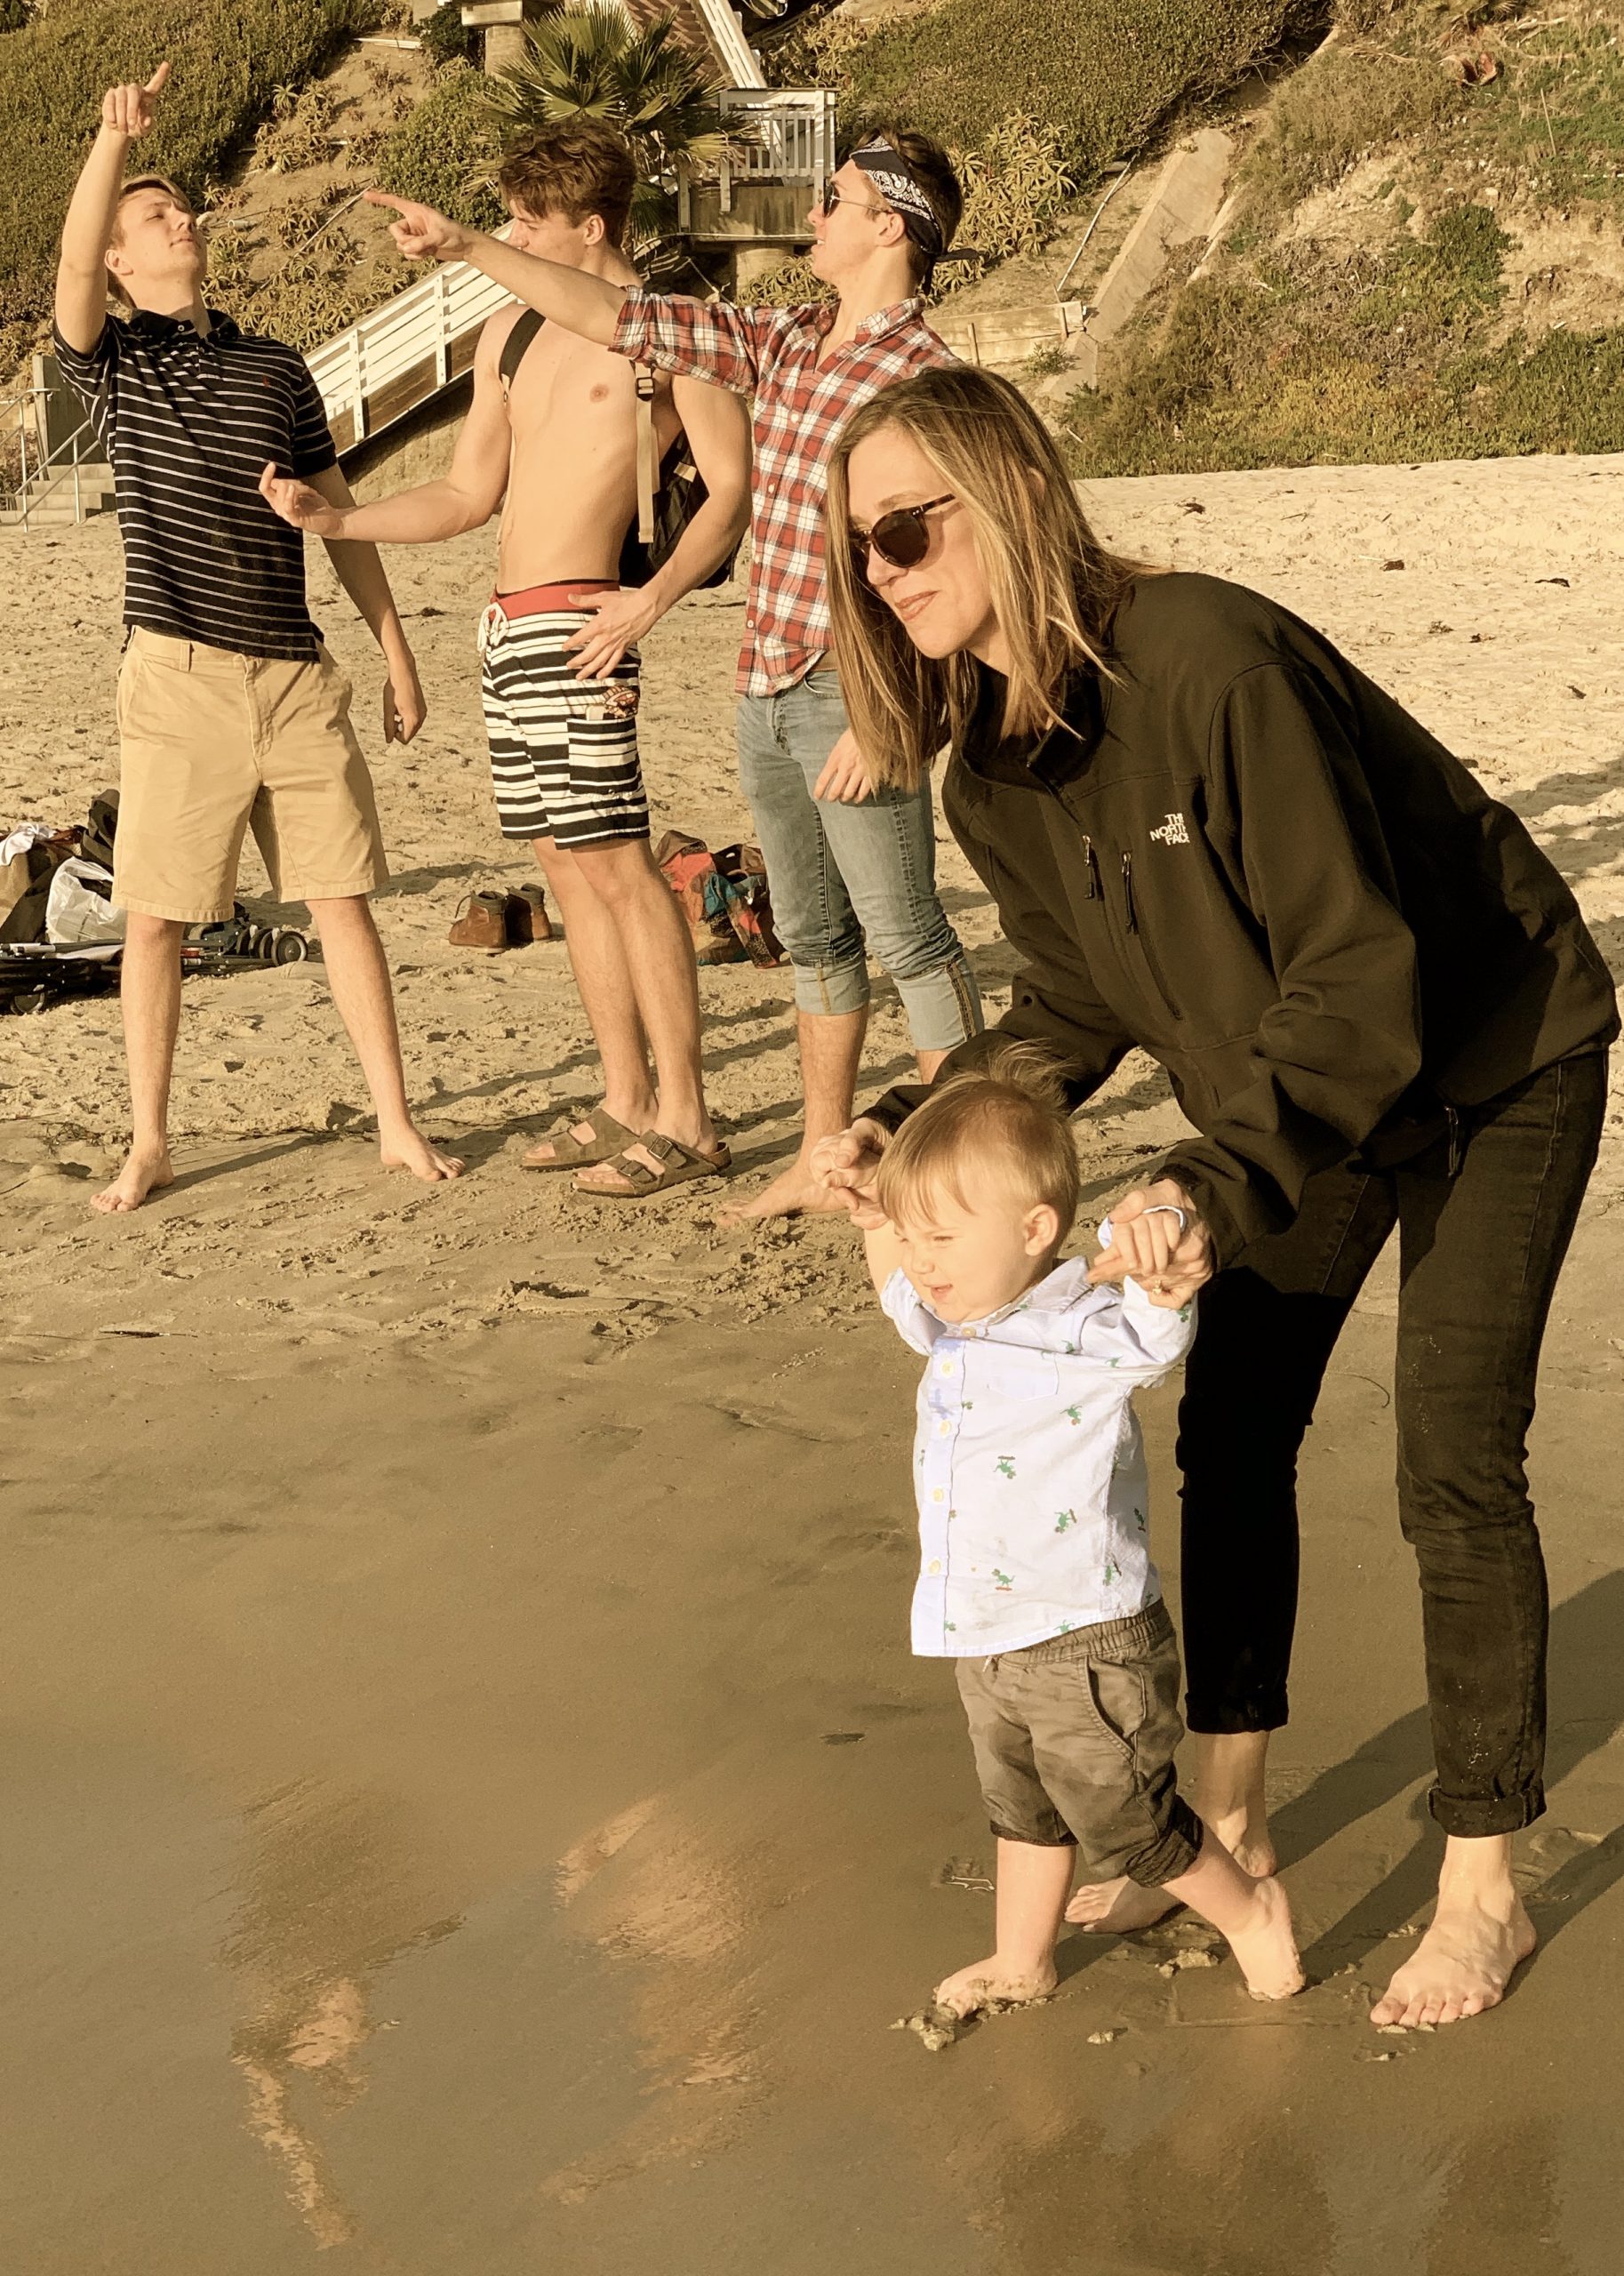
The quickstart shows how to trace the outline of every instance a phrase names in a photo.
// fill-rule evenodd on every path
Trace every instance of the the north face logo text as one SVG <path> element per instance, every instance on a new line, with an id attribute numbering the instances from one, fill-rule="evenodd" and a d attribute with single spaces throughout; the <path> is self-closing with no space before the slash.
<path id="1" fill-rule="evenodd" d="M 1163 826 L 1151 829 L 1148 834 L 1152 841 L 1170 845 L 1187 845 L 1190 842 L 1184 815 L 1180 813 L 1167 813 Z"/>

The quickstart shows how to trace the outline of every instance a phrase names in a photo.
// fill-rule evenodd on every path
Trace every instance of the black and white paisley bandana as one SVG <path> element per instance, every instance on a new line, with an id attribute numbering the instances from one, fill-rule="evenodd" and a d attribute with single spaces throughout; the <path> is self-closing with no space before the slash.
<path id="1" fill-rule="evenodd" d="M 903 217 L 908 235 L 930 260 L 935 260 L 945 251 L 945 241 L 940 222 L 926 195 L 908 170 L 906 159 L 885 140 L 878 138 L 852 152 L 852 160 L 875 185 L 886 202 Z"/>

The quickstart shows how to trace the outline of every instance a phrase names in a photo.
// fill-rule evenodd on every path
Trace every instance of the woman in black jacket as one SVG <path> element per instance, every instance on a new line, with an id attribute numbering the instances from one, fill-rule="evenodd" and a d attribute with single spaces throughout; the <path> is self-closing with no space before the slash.
<path id="1" fill-rule="evenodd" d="M 1024 966 L 1000 1029 L 950 1055 L 943 1078 L 1010 1036 L 1049 1046 L 1080 1104 L 1135 1046 L 1159 1060 L 1194 1130 L 1112 1214 L 1117 1238 L 1096 1275 L 1135 1274 L 1174 1304 L 1204 1289 L 1180 1418 L 1188 1700 L 1203 1817 L 1252 1871 L 1275 1870 L 1262 1797 L 1267 1733 L 1283 1723 L 1297 1588 L 1296 1457 L 1337 1333 L 1394 1226 L 1402 1241 L 1396 1386 L 1400 1517 L 1419 1563 L 1437 1777 L 1428 1801 L 1447 1839 L 1435 1921 L 1373 2013 L 1376 2023 L 1452 2022 L 1497 2002 L 1534 1936 L 1510 1877 L 1510 1835 L 1541 1813 L 1548 1589 L 1524 1464 L 1541 1334 L 1602 1131 L 1615 991 L 1569 890 L 1519 822 L 1414 720 L 1304 623 L 1247 589 L 1202 575 L 1153 573 L 1100 545 L 1044 427 L 1013 387 L 960 366 L 892 388 L 844 428 L 828 475 L 828 566 L 836 657 L 851 723 L 876 781 L 913 785 L 949 745 L 943 805 Z M 824 1150 L 829 1184 L 866 1186 L 886 1134 L 923 1094 L 902 1089 Z M 1106 1892 L 1073 1908 L 1113 1927 L 1143 1922 L 1147 1894 Z"/>

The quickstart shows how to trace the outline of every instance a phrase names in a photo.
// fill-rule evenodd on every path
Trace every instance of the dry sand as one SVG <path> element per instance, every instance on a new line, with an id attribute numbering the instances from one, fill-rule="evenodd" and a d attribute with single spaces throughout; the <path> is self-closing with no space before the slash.
<path id="1" fill-rule="evenodd" d="M 1392 1508 L 1390 1267 L 1350 1324 L 1304 1464 L 1308 1534 L 1293 1723 L 1276 1750 L 1276 1797 L 1316 1986 L 1278 2011 L 1247 2002 L 1232 1968 L 1172 1966 L 1204 1941 L 1185 1927 L 1115 1944 L 1068 1942 L 1060 1998 L 933 2056 L 888 2024 L 988 1940 L 988 1851 L 947 1671 L 908 1657 L 909 1360 L 867 1302 L 844 1230 L 822 1223 L 723 1236 L 711 1190 L 639 1212 L 588 1204 L 516 1166 L 535 1130 L 592 1097 L 592 1055 L 560 945 L 472 960 L 444 940 L 461 894 L 529 873 L 492 823 L 470 633 L 490 556 L 480 537 L 391 559 L 434 708 L 420 743 L 376 765 L 396 881 L 380 902 L 414 1094 L 471 1174 L 436 1192 L 381 1179 L 357 1121 L 364 1100 L 316 966 L 187 983 L 176 1102 L 180 1182 L 136 1219 L 92 1221 L 88 1187 L 116 1158 L 125 1115 L 113 1004 L 0 1022 L 0 1373 L 7 1390 L 3 1782 L 11 1863 L 0 1898 L 0 2107 L 9 2140 L 0 2264 L 29 2276 L 275 2276 L 316 2264 L 421 2276 L 828 2270 L 863 2276 L 1612 2276 L 1619 2230 L 1616 1990 L 1624 1931 L 1620 1668 L 1618 1118 L 1556 1309 L 1535 1453 L 1556 1607 L 1551 1812 L 1522 1852 L 1546 1947 L 1498 2016 L 1435 2037 L 1378 2038 L 1364 2016 L 1423 1908 L 1436 1847 L 1419 1812 L 1428 1764 L 1414 1585 Z M 1257 583 L 1322 625 L 1519 808 L 1566 871 L 1614 960 L 1624 945 L 1624 462 L 1576 460 L 1100 484 L 1091 505 L 1120 545 Z M 0 819 L 74 819 L 112 777 L 117 539 L 108 523 L 1 549 Z M 659 817 L 723 840 L 745 826 L 730 752 L 738 597 L 689 603 L 649 640 L 644 743 Z M 702 979 L 716 1101 L 748 1175 L 779 1161 L 796 1132 L 788 975 L 734 967 Z M 1094 1211 L 1179 1121 L 1153 1069 L 1133 1062 L 1079 1123 Z M 993 1000 L 1010 978 L 989 909 L 950 846 L 942 875 Z M 370 717 L 376 669 L 319 559 L 319 613 Z M 1161 1556 L 1175 1549 L 1169 1393 L 1149 1402 Z M 906 1029 L 882 984 L 866 1072 L 876 1086 L 906 1065 Z"/>

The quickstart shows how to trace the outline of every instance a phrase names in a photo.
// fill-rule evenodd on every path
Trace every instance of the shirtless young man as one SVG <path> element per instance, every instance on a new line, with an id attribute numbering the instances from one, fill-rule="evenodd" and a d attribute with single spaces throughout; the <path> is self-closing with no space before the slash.
<path id="1" fill-rule="evenodd" d="M 772 886 L 775 925 L 793 963 L 805 1116 L 797 1158 L 724 1221 L 828 1208 L 830 1200 L 811 1166 L 817 1144 L 849 1122 L 870 1003 L 869 954 L 889 972 L 905 1008 L 923 1079 L 983 1022 L 979 990 L 965 952 L 937 893 L 932 789 L 872 791 L 849 729 L 832 656 L 823 565 L 823 469 L 843 421 L 879 389 L 956 359 L 924 321 L 920 293 L 957 226 L 963 197 L 946 153 L 923 133 L 900 128 L 880 132 L 842 164 L 811 216 L 813 270 L 839 298 L 792 308 L 738 306 L 625 289 L 626 278 L 562 264 L 532 237 L 501 242 L 399 199 L 396 242 L 409 258 L 466 259 L 549 319 L 608 350 L 754 399 L 753 549 L 735 716 L 741 779 Z"/>
<path id="2" fill-rule="evenodd" d="M 303 548 L 266 509 L 256 486 L 267 457 L 292 468 L 332 511 L 349 501 L 315 381 L 297 350 L 241 329 L 203 301 L 206 251 L 185 196 L 163 176 L 124 178 L 129 143 L 149 127 L 170 68 L 162 63 L 148 83 L 111 88 L 65 220 L 57 282 L 55 350 L 62 373 L 87 405 L 114 470 L 125 560 L 126 650 L 119 677 L 120 792 L 114 899 L 128 911 L 121 996 L 132 1103 L 132 1147 L 117 1179 L 94 1200 L 102 1213 L 129 1212 L 172 1179 L 166 1113 L 180 1012 L 181 939 L 187 925 L 229 918 L 244 829 L 254 829 L 276 897 L 306 900 L 323 942 L 327 976 L 376 1109 L 382 1160 L 430 1182 L 458 1175 L 462 1164 L 430 1147 L 408 1111 L 388 971 L 366 897 L 388 879 L 371 780 L 349 717 L 350 685 L 326 652 L 305 605 Z M 334 568 L 385 653 L 385 738 L 409 742 L 425 717 L 415 667 L 376 550 L 364 546 L 334 555 Z M 108 315 L 109 284 L 125 314 Z"/>
<path id="3" fill-rule="evenodd" d="M 576 1171 L 580 1190 L 634 1198 L 732 1166 L 704 1104 L 695 955 L 679 906 L 653 864 L 636 744 L 637 639 L 736 546 L 748 511 L 748 421 L 737 398 L 698 381 L 660 382 L 654 410 L 661 453 L 682 428 L 709 495 L 655 577 L 636 589 L 620 589 L 621 545 L 636 519 L 637 415 L 632 366 L 560 326 L 544 325 L 508 377 L 502 354 L 524 311 L 516 307 L 487 323 L 476 351 L 473 402 L 446 478 L 341 512 L 304 486 L 267 475 L 265 495 L 286 520 L 327 539 L 426 543 L 482 526 L 503 501 L 496 594 L 482 623 L 485 708 L 502 833 L 532 842 L 562 911 L 572 964 L 603 1062 L 602 1106 L 524 1158 L 527 1168 Z M 620 247 L 636 178 L 625 141 L 602 123 L 587 118 L 553 128 L 507 160 L 498 179 L 513 216 L 512 244 L 598 280 L 617 299 L 638 282 Z"/>

